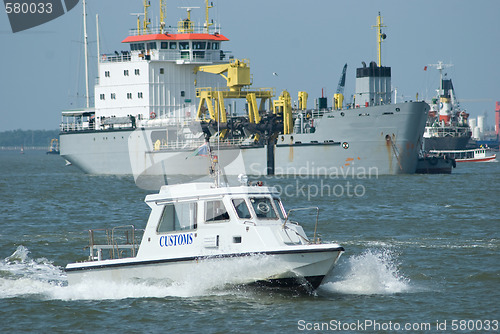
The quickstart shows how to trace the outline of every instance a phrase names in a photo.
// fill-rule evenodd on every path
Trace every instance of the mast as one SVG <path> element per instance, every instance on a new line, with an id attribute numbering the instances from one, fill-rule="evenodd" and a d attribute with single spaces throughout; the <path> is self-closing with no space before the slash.
<path id="1" fill-rule="evenodd" d="M 100 43 L 99 24 L 99 16 L 100 15 L 96 14 L 96 25 L 97 43 L 97 76 L 99 79 L 100 59 Z"/>
<path id="2" fill-rule="evenodd" d="M 86 92 L 86 108 L 90 108 L 89 93 L 89 83 L 88 62 L 88 37 L 87 33 L 86 14 L 86 0 L 83 0 L 83 13 L 84 35 L 84 41 L 85 63 L 85 70 Z"/>
<path id="3" fill-rule="evenodd" d="M 213 1 L 209 6 L 208 0 L 206 0 L 206 20 L 205 27 L 207 35 L 209 32 L 209 27 L 213 25 L 214 23 L 212 22 L 211 24 L 209 21 L 209 9 L 213 8 Z"/>
<path id="4" fill-rule="evenodd" d="M 148 30 L 148 27 L 150 23 L 148 19 L 148 8 L 150 7 L 150 3 L 148 0 L 144 0 L 144 11 L 143 28 L 143 34 L 146 34 Z"/>
<path id="5" fill-rule="evenodd" d="M 166 0 L 160 0 L 159 5 L 160 3 L 160 31 L 162 35 L 164 32 L 164 28 L 166 24 L 165 22 L 166 16 Z"/>
<path id="6" fill-rule="evenodd" d="M 371 26 L 377 28 L 377 33 L 378 53 L 378 67 L 380 67 L 382 66 L 381 61 L 381 44 L 383 40 L 387 37 L 385 33 L 382 33 L 382 27 L 386 27 L 387 26 L 383 25 L 383 20 L 380 13 L 379 11 L 377 18 L 377 25 L 375 26 Z"/>

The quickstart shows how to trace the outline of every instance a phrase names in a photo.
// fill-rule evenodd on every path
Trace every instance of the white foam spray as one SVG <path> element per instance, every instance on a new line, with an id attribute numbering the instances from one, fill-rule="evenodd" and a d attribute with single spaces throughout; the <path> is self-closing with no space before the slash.
<path id="1" fill-rule="evenodd" d="M 281 265 L 280 261 L 271 256 L 252 256 L 241 258 L 237 258 L 232 261 L 206 260 L 212 262 L 205 272 L 194 271 L 185 281 L 173 283 L 160 280 L 151 281 L 113 282 L 98 280 L 87 281 L 79 284 L 68 286 L 66 274 L 62 268 L 54 265 L 45 258 L 33 259 L 29 257 L 29 250 L 23 246 L 19 246 L 13 254 L 0 262 L 0 298 L 29 298 L 51 300 L 96 300 L 138 298 L 194 297 L 232 294 L 236 292 L 243 293 L 238 288 L 231 288 L 241 284 L 247 283 L 254 278 L 258 278 Z"/>
<path id="2" fill-rule="evenodd" d="M 339 273 L 334 276 L 328 281 L 323 283 L 320 288 L 320 292 L 346 294 L 357 294 L 361 295 L 380 294 L 391 294 L 407 292 L 411 290 L 410 280 L 400 273 L 396 260 L 396 255 L 390 250 L 385 249 L 383 250 L 366 250 L 362 254 L 349 257 L 345 262 L 339 264 L 335 270 Z"/>

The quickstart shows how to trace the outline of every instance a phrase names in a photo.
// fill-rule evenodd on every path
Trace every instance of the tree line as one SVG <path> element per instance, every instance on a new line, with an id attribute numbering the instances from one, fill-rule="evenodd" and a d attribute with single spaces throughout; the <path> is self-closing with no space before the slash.
<path id="1" fill-rule="evenodd" d="M 8 131 L 0 132 L 0 147 L 16 147 L 27 146 L 44 147 L 48 147 L 53 138 L 59 139 L 59 130 L 22 130 L 20 129 Z"/>

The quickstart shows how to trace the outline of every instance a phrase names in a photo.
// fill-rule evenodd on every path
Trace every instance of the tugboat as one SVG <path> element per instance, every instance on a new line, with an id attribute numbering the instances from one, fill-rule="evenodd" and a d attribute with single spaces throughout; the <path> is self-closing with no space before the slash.
<path id="1" fill-rule="evenodd" d="M 338 243 L 322 243 L 317 233 L 319 208 L 292 209 L 286 213 L 276 188 L 266 186 L 259 182 L 249 183 L 246 176 L 239 175 L 240 186 L 228 186 L 220 183 L 220 173 L 215 173 L 214 182 L 168 185 L 162 187 L 159 193 L 146 196 L 145 202 L 152 209 L 140 243 L 137 239 L 135 226 L 122 226 L 103 231 L 104 243 L 98 243 L 98 230 L 90 230 L 89 256 L 87 261 L 67 264 L 66 269 L 69 285 L 89 280 L 124 281 L 142 281 L 183 282 L 190 277 L 199 277 L 215 268 L 228 267 L 236 271 L 228 284 L 254 284 L 317 288 L 334 266 L 344 249 Z M 315 230 L 312 238 L 307 236 L 301 225 L 291 219 L 295 211 L 314 209 L 316 214 Z M 247 258 L 258 259 L 258 267 L 248 272 L 245 262 Z M 216 159 L 210 152 L 212 166 Z M 211 171 L 218 171 L 216 166 Z"/>
<path id="2" fill-rule="evenodd" d="M 47 154 L 60 154 L 59 148 L 59 144 L 58 139 L 55 138 L 51 140 L 48 150 L 46 153 Z"/>
<path id="3" fill-rule="evenodd" d="M 453 169 L 456 168 L 456 160 L 450 156 L 446 154 L 442 155 L 441 154 L 421 152 L 418 161 L 416 173 L 419 174 L 451 174 Z"/>

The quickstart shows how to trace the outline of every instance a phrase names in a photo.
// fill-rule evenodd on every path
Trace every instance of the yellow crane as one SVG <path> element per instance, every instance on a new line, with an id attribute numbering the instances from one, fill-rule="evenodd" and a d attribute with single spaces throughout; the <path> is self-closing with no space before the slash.
<path id="1" fill-rule="evenodd" d="M 264 109 L 266 101 L 274 96 L 274 89 L 270 88 L 262 88 L 254 90 L 245 89 L 251 85 L 251 77 L 249 64 L 248 60 L 242 60 L 234 59 L 228 63 L 212 65 L 199 66 L 194 68 L 194 73 L 203 72 L 221 75 L 227 82 L 227 89 L 223 90 L 218 90 L 210 87 L 204 88 L 197 88 L 196 95 L 200 100 L 197 113 L 197 120 L 206 120 L 205 111 L 209 110 L 210 119 L 223 123 L 227 122 L 227 118 L 224 103 L 224 98 L 239 99 L 244 98 L 248 101 L 249 117 L 250 123 L 259 123 L 261 119 L 259 111 Z M 257 99 L 261 99 L 259 107 L 257 104 Z"/>

